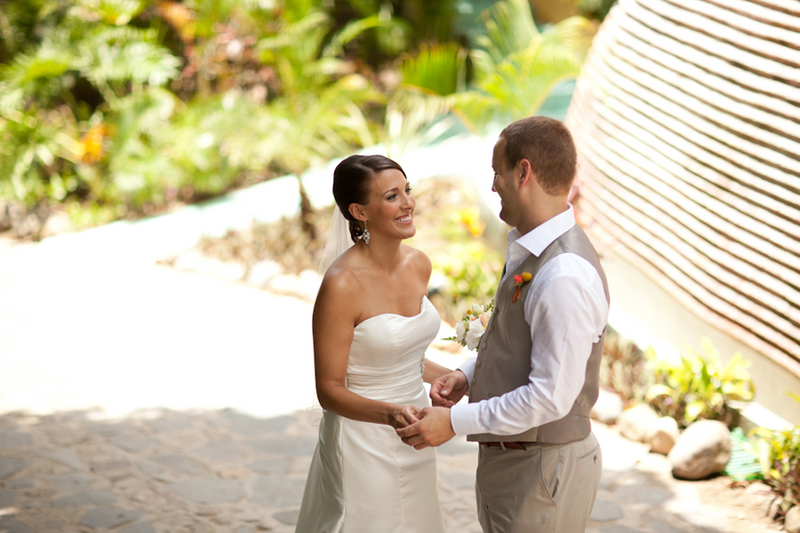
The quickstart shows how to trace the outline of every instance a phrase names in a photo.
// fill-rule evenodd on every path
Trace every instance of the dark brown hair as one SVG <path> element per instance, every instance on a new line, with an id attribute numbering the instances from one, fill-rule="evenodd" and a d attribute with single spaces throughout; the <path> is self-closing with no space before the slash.
<path id="1" fill-rule="evenodd" d="M 549 194 L 558 195 L 569 191 L 576 173 L 577 155 L 575 146 L 570 132 L 562 122 L 545 116 L 533 116 L 513 122 L 502 131 L 500 136 L 506 139 L 505 154 L 506 162 L 512 169 L 523 159 L 528 159 L 542 188 Z"/>
<path id="2" fill-rule="evenodd" d="M 355 203 L 364 205 L 369 202 L 370 185 L 374 176 L 384 170 L 395 169 L 406 175 L 400 165 L 394 161 L 382 155 L 353 155 L 346 158 L 338 164 L 334 171 L 333 184 L 333 196 L 340 211 L 348 221 L 352 240 L 356 242 L 358 237 L 363 234 L 363 228 L 355 218 L 350 214 L 349 209 L 350 204 Z"/>

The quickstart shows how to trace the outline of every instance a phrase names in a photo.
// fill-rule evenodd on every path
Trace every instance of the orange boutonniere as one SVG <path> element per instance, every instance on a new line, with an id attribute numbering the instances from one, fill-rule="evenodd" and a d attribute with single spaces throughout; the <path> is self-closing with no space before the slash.
<path id="1" fill-rule="evenodd" d="M 533 276 L 528 272 L 524 272 L 520 275 L 515 275 L 514 278 L 516 289 L 515 293 L 511 301 L 514 302 L 519 298 L 522 286 L 530 282 Z"/>

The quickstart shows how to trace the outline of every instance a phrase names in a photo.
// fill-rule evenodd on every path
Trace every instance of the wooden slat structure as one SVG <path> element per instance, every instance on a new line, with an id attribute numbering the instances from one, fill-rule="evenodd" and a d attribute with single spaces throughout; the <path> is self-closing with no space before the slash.
<path id="1" fill-rule="evenodd" d="M 800 0 L 619 0 L 599 31 L 575 91 L 566 120 L 575 137 L 579 152 L 580 210 L 615 242 L 620 253 L 694 312 L 800 377 Z"/>

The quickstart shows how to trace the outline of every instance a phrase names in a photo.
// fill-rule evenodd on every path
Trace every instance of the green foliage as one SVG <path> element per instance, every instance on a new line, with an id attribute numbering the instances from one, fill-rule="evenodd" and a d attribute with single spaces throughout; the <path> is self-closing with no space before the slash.
<path id="1" fill-rule="evenodd" d="M 759 456 L 762 470 L 764 474 L 764 482 L 771 486 L 781 499 L 780 512 L 783 516 L 792 506 L 800 505 L 800 427 L 796 426 L 781 430 L 773 430 L 765 428 L 756 428 L 752 433 L 758 438 Z M 800 396 L 793 393 L 786 394 L 800 403 Z"/>
<path id="2" fill-rule="evenodd" d="M 389 105 L 389 111 L 400 114 L 393 119 L 399 123 L 401 118 L 421 132 L 451 111 L 470 129 L 482 133 L 497 123 L 505 123 L 536 114 L 554 87 L 562 82 L 577 77 L 597 26 L 583 17 L 573 17 L 543 31 L 539 30 L 534 21 L 529 3 L 525 0 L 501 0 L 482 13 L 484 29 L 477 40 L 479 47 L 468 53 L 475 79 L 465 88 L 466 70 L 465 51 L 455 45 L 440 45 L 422 48 L 416 57 L 406 57 L 400 65 L 404 80 Z M 394 139 L 391 129 L 387 137 Z M 397 134 L 404 129 L 397 127 Z"/>
<path id="3" fill-rule="evenodd" d="M 595 19 L 603 21 L 617 0 L 574 0 L 575 3 L 582 15 L 588 18 Z"/>
<path id="4" fill-rule="evenodd" d="M 738 351 L 724 368 L 717 352 L 708 339 L 702 339 L 702 346 L 705 353 L 701 355 L 689 347 L 682 351 L 680 361 L 658 360 L 651 349 L 648 355 L 653 364 L 655 384 L 648 389 L 646 399 L 663 416 L 670 416 L 676 419 L 680 427 L 685 427 L 698 419 L 721 420 L 731 425 L 733 412 L 731 406 L 731 401 L 746 402 L 753 400 L 755 390 L 751 376 L 747 370 L 751 362 L 744 359 Z"/>
<path id="5" fill-rule="evenodd" d="M 0 195 L 30 208 L 48 202 L 64 202 L 78 227 L 135 213 L 149 213 L 174 201 L 190 201 L 223 192 L 240 183 L 255 182 L 283 172 L 301 173 L 311 164 L 350 152 L 356 147 L 374 143 L 376 128 L 364 110 L 382 103 L 382 97 L 344 56 L 344 47 L 363 32 L 376 27 L 392 27 L 393 21 L 377 15 L 347 22 L 337 29 L 320 1 L 287 0 L 265 9 L 261 1 L 199 0 L 185 2 L 130 0 L 21 0 L 0 14 L 1 52 L 0 83 Z M 92 211 L 82 216 L 78 205 Z"/>
<path id="6" fill-rule="evenodd" d="M 595 25 L 581 17 L 571 17 L 541 32 L 534 22 L 528 2 L 524 0 L 505 0 L 497 3 L 483 14 L 486 32 L 478 41 L 480 48 L 472 51 L 471 56 L 476 73 L 473 89 L 458 96 L 454 103 L 454 109 L 470 128 L 481 131 L 495 121 L 506 122 L 534 115 L 555 86 L 563 81 L 577 77 L 595 31 Z"/>

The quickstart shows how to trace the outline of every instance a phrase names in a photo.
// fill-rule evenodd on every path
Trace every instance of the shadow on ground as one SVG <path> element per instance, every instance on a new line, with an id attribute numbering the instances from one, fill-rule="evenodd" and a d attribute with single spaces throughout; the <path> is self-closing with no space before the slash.
<path id="1" fill-rule="evenodd" d="M 120 533 L 293 532 L 322 411 L 302 411 L 265 420 L 230 410 L 180 412 L 148 409 L 118 420 L 102 420 L 95 411 L 78 411 L 39 416 L 15 412 L 0 416 L 0 531 L 14 533 L 115 531 Z M 733 530 L 713 528 L 714 515 L 707 516 L 705 526 L 697 520 L 702 507 L 663 478 L 662 465 L 605 471 L 589 530 L 607 533 L 672 533 L 698 531 L 721 533 Z M 475 445 L 455 439 L 438 450 L 441 503 L 449 531 L 481 532 L 476 519 L 474 496 Z M 624 446 L 601 441 L 610 460 L 616 452 L 628 454 Z"/>

